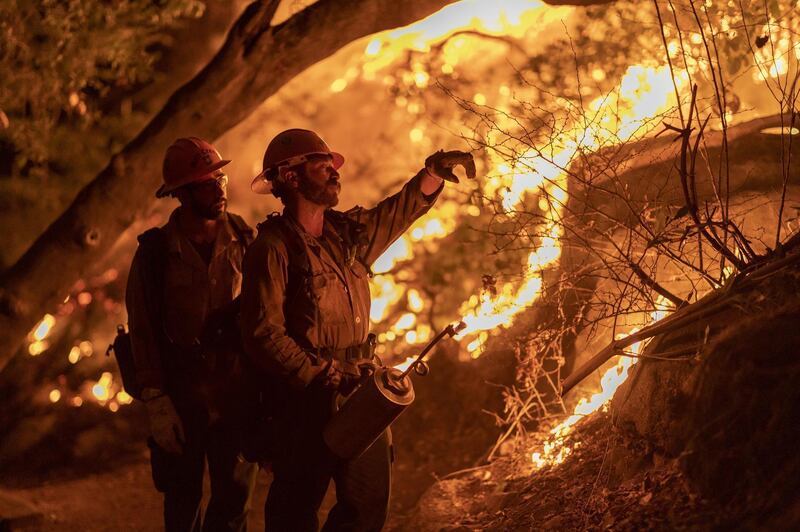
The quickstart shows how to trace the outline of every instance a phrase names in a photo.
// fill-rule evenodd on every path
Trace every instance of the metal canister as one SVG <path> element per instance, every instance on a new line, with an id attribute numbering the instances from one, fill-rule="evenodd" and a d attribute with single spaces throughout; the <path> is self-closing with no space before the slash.
<path id="1" fill-rule="evenodd" d="M 328 423 L 323 432 L 324 441 L 333 453 L 342 459 L 352 459 L 359 456 L 370 447 L 401 413 L 413 402 L 415 395 L 411 380 L 398 369 L 381 367 L 363 381 L 359 386 L 348 398 Z"/>

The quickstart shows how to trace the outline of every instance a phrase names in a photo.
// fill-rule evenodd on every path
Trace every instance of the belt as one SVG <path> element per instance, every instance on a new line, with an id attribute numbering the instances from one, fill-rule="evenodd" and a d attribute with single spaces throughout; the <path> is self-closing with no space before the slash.
<path id="1" fill-rule="evenodd" d="M 372 361 L 375 355 L 376 339 L 375 335 L 370 333 L 366 342 L 345 348 L 335 349 L 324 347 L 318 349 L 319 355 L 325 359 L 336 359 L 345 362 L 357 364 L 361 361 Z"/>

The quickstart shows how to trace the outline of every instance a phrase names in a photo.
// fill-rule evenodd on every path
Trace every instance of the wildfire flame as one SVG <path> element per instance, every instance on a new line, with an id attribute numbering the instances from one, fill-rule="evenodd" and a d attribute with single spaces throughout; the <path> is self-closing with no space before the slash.
<path id="1" fill-rule="evenodd" d="M 531 453 L 531 460 L 537 470 L 543 467 L 561 464 L 572 452 L 572 448 L 565 445 L 565 438 L 571 432 L 574 425 L 586 416 L 606 406 L 620 385 L 627 379 L 630 369 L 637 361 L 648 341 L 644 340 L 633 344 L 630 348 L 630 356 L 621 356 L 613 367 L 607 369 L 601 378 L 601 390 L 588 398 L 581 398 L 570 416 L 549 431 L 550 436 L 543 445 L 542 450 Z M 664 318 L 670 310 L 669 302 L 661 296 L 656 304 L 656 308 L 649 316 L 649 322 L 654 323 Z M 623 338 L 641 329 L 635 328 L 626 334 L 618 335 L 617 339 Z"/>
<path id="2" fill-rule="evenodd" d="M 657 122 L 653 119 L 676 106 L 674 85 L 668 66 L 651 65 L 630 65 L 615 90 L 588 103 L 580 111 L 583 119 L 574 124 L 563 124 L 560 144 L 551 146 L 546 154 L 532 147 L 512 159 L 491 152 L 483 190 L 485 197 L 495 198 L 509 218 L 527 202 L 534 201 L 545 216 L 545 222 L 527 258 L 521 281 L 504 282 L 494 292 L 484 291 L 461 304 L 458 311 L 467 326 L 456 338 L 465 339 L 466 350 L 474 358 L 479 356 L 491 335 L 512 324 L 516 317 L 540 298 L 545 288 L 543 272 L 557 265 L 561 255 L 562 218 L 568 197 L 567 170 L 576 155 L 644 136 L 653 130 Z M 566 19 L 574 7 L 556 8 L 539 3 L 507 0 L 496 2 L 459 2 L 424 20 L 403 29 L 383 33 L 372 38 L 363 53 L 362 75 L 371 78 L 403 57 L 408 50 L 427 51 L 442 45 L 443 73 L 451 73 L 454 66 L 467 63 L 484 51 L 455 33 L 471 30 L 485 34 L 521 37 L 533 23 L 539 27 Z M 380 343 L 403 339 L 409 344 L 424 342 L 431 334 L 430 327 L 413 318 L 430 304 L 417 293 L 404 296 L 403 279 L 395 278 L 392 271 L 399 263 L 412 259 L 419 250 L 451 234 L 466 216 L 480 216 L 481 210 L 475 205 L 466 206 L 443 197 L 425 216 L 419 220 L 376 261 L 373 270 L 377 274 L 372 283 L 373 303 L 370 318 L 373 323 L 381 323 L 405 302 L 407 312 L 378 336 Z M 407 81 L 422 89 L 430 83 L 430 74 L 422 70 L 422 65 L 413 64 Z M 490 102 L 498 109 L 506 109 L 514 96 L 507 86 L 498 88 L 500 102 Z M 497 117 L 497 131 L 514 131 L 514 118 L 501 112 Z M 359 73 L 348 71 L 345 77 L 332 83 L 331 90 L 338 93 Z M 424 139 L 425 123 L 420 123 L 408 134 L 413 143 Z M 688 73 L 676 69 L 675 80 L 680 90 L 688 86 Z M 471 99 L 477 105 L 487 105 L 487 94 L 477 93 Z M 605 72 L 597 68 L 591 75 L 596 80 L 605 79 Z M 415 104 L 404 100 L 397 104 L 410 106 Z M 379 355 L 387 349 L 379 344 Z M 410 359 L 395 367 L 405 367 Z"/>

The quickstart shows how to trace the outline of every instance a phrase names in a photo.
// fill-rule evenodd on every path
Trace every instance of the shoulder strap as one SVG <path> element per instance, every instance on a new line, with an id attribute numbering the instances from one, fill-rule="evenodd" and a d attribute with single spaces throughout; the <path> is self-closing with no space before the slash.
<path id="1" fill-rule="evenodd" d="M 158 335 L 164 336 L 162 313 L 162 300 L 164 291 L 167 254 L 167 240 L 165 231 L 160 228 L 151 228 L 137 237 L 142 254 L 145 285 L 145 298 L 148 314 L 152 321 L 153 329 Z M 160 341 L 164 339 L 159 337 Z"/>
<path id="2" fill-rule="evenodd" d="M 252 228 L 246 223 L 242 217 L 236 214 L 228 212 L 228 219 L 237 237 L 243 244 L 245 248 L 251 244 L 255 238 L 255 234 Z"/>
<path id="3" fill-rule="evenodd" d="M 373 276 L 370 266 L 364 259 L 364 251 L 369 242 L 366 225 L 358 220 L 360 213 L 363 209 L 357 206 L 345 212 L 329 210 L 326 214 L 328 218 L 342 239 L 347 257 L 348 262 L 356 259 L 365 267 L 371 278 Z"/>
<path id="4" fill-rule="evenodd" d="M 289 257 L 289 266 L 298 270 L 307 276 L 311 271 L 310 262 L 304 247 L 301 242 L 299 236 L 282 215 L 274 213 L 263 222 L 258 225 L 258 231 L 274 231 L 281 235 L 281 240 L 286 247 Z"/>

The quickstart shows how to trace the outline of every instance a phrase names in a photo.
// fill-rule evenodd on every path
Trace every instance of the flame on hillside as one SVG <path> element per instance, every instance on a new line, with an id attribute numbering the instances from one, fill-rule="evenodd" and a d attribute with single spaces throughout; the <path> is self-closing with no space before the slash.
<path id="1" fill-rule="evenodd" d="M 627 379 L 630 369 L 638 360 L 649 340 L 643 340 L 632 345 L 624 355 L 619 357 L 618 361 L 603 373 L 600 384 L 601 388 L 599 392 L 593 394 L 588 398 L 581 398 L 570 416 L 549 431 L 550 435 L 540 451 L 532 452 L 531 459 L 535 469 L 560 464 L 572 453 L 572 448 L 565 445 L 566 436 L 571 432 L 574 425 L 586 416 L 598 410 L 607 406 L 619 386 Z M 649 323 L 654 323 L 664 318 L 670 310 L 669 302 L 663 298 L 659 298 L 654 311 L 649 314 Z M 625 334 L 617 335 L 618 340 L 641 330 L 636 328 Z"/>
<path id="2" fill-rule="evenodd" d="M 562 124 L 560 137 L 564 139 L 539 152 L 536 147 L 524 148 L 521 155 L 502 156 L 492 150 L 482 189 L 484 196 L 494 200 L 509 218 L 532 201 L 544 214 L 545 220 L 533 242 L 520 279 L 502 283 L 491 292 L 486 290 L 462 303 L 458 311 L 467 327 L 458 335 L 473 358 L 479 357 L 490 336 L 511 325 L 516 317 L 539 299 L 546 288 L 543 272 L 558 265 L 561 254 L 564 208 L 568 199 L 567 169 L 578 154 L 640 138 L 651 132 L 658 122 L 654 119 L 676 107 L 675 90 L 668 66 L 631 65 L 615 90 L 588 103 L 580 111 L 580 123 Z M 565 19 L 574 8 L 555 8 L 537 3 L 508 1 L 488 3 L 460 2 L 417 24 L 374 37 L 367 46 L 364 55 L 363 73 L 366 78 L 374 77 L 381 69 L 392 64 L 409 49 L 426 51 L 444 42 L 443 73 L 452 72 L 453 67 L 471 60 L 480 49 L 467 39 L 453 38 L 456 32 L 471 31 L 520 37 L 534 21 L 540 26 Z M 471 216 L 481 216 L 481 208 L 443 198 L 380 257 L 374 267 L 372 321 L 377 324 L 384 321 L 393 309 L 407 301 L 408 312 L 379 335 L 379 343 L 403 338 L 408 344 L 422 343 L 431 336 L 430 326 L 410 317 L 423 311 L 431 304 L 419 295 L 404 297 L 403 279 L 396 280 L 392 272 L 398 264 L 411 259 L 421 250 L 448 236 Z M 514 131 L 515 121 L 506 111 L 514 97 L 508 87 L 500 86 L 496 101 L 488 102 L 486 94 L 475 94 L 471 101 L 477 106 L 489 105 L 502 111 L 495 116 L 497 124 L 490 136 L 503 135 L 502 131 Z M 422 88 L 430 83 L 429 74 L 421 71 L 422 65 L 412 64 L 413 83 Z M 409 134 L 411 142 L 420 142 L 424 137 L 424 125 L 419 125 Z M 675 81 L 681 90 L 688 85 L 688 73 L 677 71 Z M 342 90 L 348 83 L 343 79 L 334 83 L 330 90 Z M 395 367 L 405 369 L 414 357 L 409 357 Z M 604 79 L 606 74 L 597 68 L 592 78 Z M 497 145 L 496 138 L 486 138 L 486 145 Z M 408 112 L 417 114 L 404 99 L 397 105 L 409 105 Z M 564 100 L 565 107 L 575 105 Z M 380 355 L 386 347 L 379 345 Z"/>
<path id="3" fill-rule="evenodd" d="M 496 155 L 484 189 L 486 196 L 497 197 L 507 216 L 513 217 L 516 210 L 533 196 L 546 219 L 537 242 L 532 242 L 533 249 L 528 255 L 521 282 L 506 282 L 493 294 L 485 292 L 463 303 L 460 312 L 467 327 L 457 338 L 467 338 L 467 349 L 474 357 L 478 357 L 490 334 L 512 324 L 516 316 L 540 298 L 545 288 L 542 272 L 556 265 L 561 253 L 559 241 L 563 230 L 562 219 L 567 197 L 567 168 L 579 152 L 594 151 L 603 147 L 628 141 L 651 132 L 655 125 L 654 118 L 676 106 L 672 81 L 668 67 L 647 67 L 636 65 L 629 67 L 617 90 L 610 95 L 592 101 L 584 112 L 592 119 L 563 136 L 570 139 L 548 158 L 531 147 L 511 165 Z M 381 272 L 388 272 L 396 263 L 414 257 L 414 242 L 423 243 L 444 237 L 456 227 L 454 202 L 447 202 L 438 210 L 434 209 L 410 230 L 410 237 L 401 238 L 378 261 Z M 401 286 L 381 275 L 380 286 L 372 285 L 378 295 L 378 310 L 372 313 L 373 321 L 380 321 L 392 303 L 402 301 Z M 680 87 L 685 86 L 689 78 L 679 75 L 677 81 Z M 424 227 L 437 227 L 436 231 L 425 232 Z M 387 339 L 396 338 L 396 332 Z"/>

